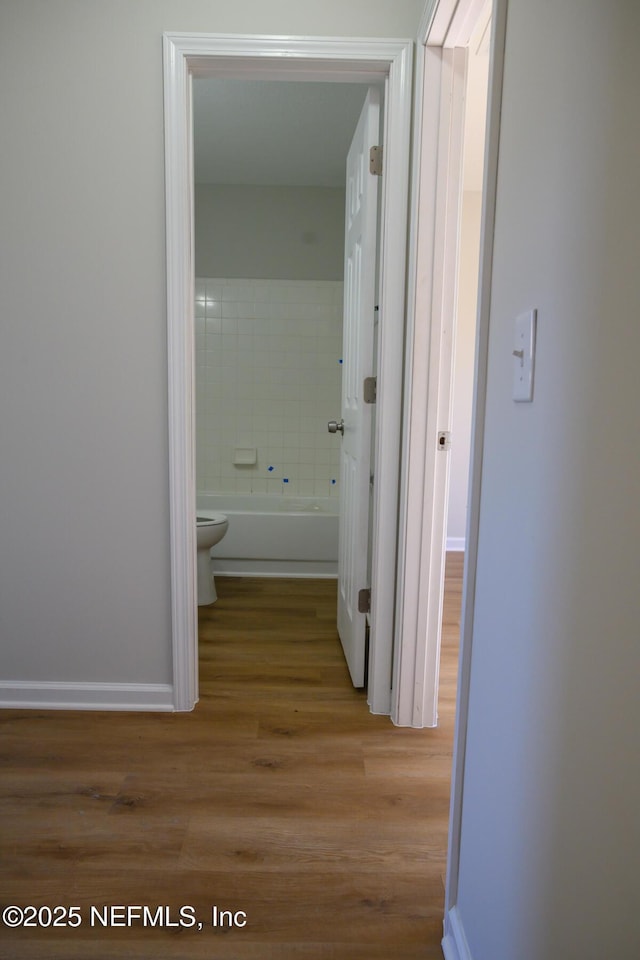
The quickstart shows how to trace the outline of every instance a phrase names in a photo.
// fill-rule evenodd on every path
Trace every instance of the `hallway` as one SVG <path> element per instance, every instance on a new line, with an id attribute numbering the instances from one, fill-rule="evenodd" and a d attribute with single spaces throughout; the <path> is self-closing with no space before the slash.
<path id="1" fill-rule="evenodd" d="M 437 730 L 395 729 L 387 718 L 370 716 L 364 694 L 352 689 L 335 629 L 335 581 L 218 579 L 219 603 L 200 610 L 201 701 L 191 715 L 4 711 L 1 715 L 2 904 L 79 906 L 83 921 L 77 929 L 3 930 L 3 958 L 60 960 L 64 957 L 137 958 L 268 960 L 440 960 L 449 794 L 463 554 L 448 556 L 441 673 L 440 726 Z M 165 916 L 175 923 L 180 906 L 191 905 L 204 928 L 143 926 L 140 920 L 127 927 L 89 926 L 90 906 L 128 905 L 169 906 Z M 212 927 L 213 906 L 237 916 L 237 925 Z"/>

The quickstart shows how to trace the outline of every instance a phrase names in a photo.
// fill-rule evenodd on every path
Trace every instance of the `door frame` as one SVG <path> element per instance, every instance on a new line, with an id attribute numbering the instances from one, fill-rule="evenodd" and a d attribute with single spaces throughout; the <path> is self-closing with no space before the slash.
<path id="1" fill-rule="evenodd" d="M 379 300 L 380 330 L 375 452 L 368 701 L 372 713 L 392 714 L 391 685 L 394 638 L 402 388 L 412 80 L 412 41 L 391 39 L 302 38 L 211 34 L 167 33 L 163 36 L 166 206 L 170 535 L 172 614 L 173 700 L 175 711 L 192 710 L 198 698 L 196 534 L 194 322 L 193 286 L 194 282 L 192 88 L 193 77 L 229 77 L 302 81 L 385 83 L 384 171 L 381 210 L 381 240 Z"/>
<path id="2" fill-rule="evenodd" d="M 398 631 L 404 638 L 396 653 L 394 665 L 394 712 L 400 725 L 419 727 L 437 727 L 437 708 L 444 586 L 450 454 L 439 442 L 441 435 L 452 430 L 459 249 L 463 185 L 463 160 L 468 43 L 487 0 L 426 0 L 419 30 L 416 69 L 412 203 L 405 402 L 407 412 L 404 442 L 399 555 Z M 492 160 L 487 156 L 485 179 Z"/>
<path id="3" fill-rule="evenodd" d="M 464 773 L 467 740 L 480 516 L 481 486 L 488 376 L 488 363 L 493 259 L 502 98 L 508 6 L 508 0 L 493 0 L 488 95 L 480 248 L 475 371 L 470 468 L 469 503 L 466 535 L 467 549 L 466 566 L 463 590 L 455 736 L 453 758 L 445 898 L 444 934 L 442 948 L 446 960 L 459 960 L 470 955 L 457 907 L 461 844 Z"/>

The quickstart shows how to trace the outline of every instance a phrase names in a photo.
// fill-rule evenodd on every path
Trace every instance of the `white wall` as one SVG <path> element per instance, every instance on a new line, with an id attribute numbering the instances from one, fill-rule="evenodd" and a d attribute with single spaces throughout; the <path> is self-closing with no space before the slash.
<path id="1" fill-rule="evenodd" d="M 447 523 L 447 547 L 451 549 L 463 547 L 466 534 L 469 476 L 469 462 L 471 438 L 472 398 L 473 393 L 478 275 L 482 194 L 477 191 L 465 191 L 463 197 L 459 255 L 458 300 L 455 353 L 452 440 Z"/>
<path id="2" fill-rule="evenodd" d="M 337 188 L 223 185 L 199 184 L 195 192 L 195 225 L 196 275 L 203 277 L 303 280 L 343 280 L 345 190 Z"/>
<path id="3" fill-rule="evenodd" d="M 4 0 L 0 9 L 0 114 L 2 118 L 2 179 L 0 183 L 0 316 L 3 328 L 0 361 L 0 635 L 0 677 L 10 680 L 37 680 L 168 683 L 171 677 L 164 211 L 162 31 L 243 32 L 293 35 L 415 36 L 421 5 L 414 0 L 349 0 L 309 4 L 291 0 L 235 0 L 86 0 Z"/>
<path id="4" fill-rule="evenodd" d="M 486 433 L 483 448 L 479 543 L 462 818 L 458 909 L 473 960 L 602 960 L 634 960 L 639 955 L 638 864 L 640 860 L 640 767 L 638 759 L 640 649 L 638 572 L 640 457 L 638 436 L 640 329 L 640 192 L 638 188 L 640 60 L 637 55 L 640 7 L 625 0 L 556 0 L 543 3 L 509 0 L 490 327 Z M 534 403 L 526 405 L 511 402 L 513 317 L 532 306 L 538 308 L 538 344 Z"/>

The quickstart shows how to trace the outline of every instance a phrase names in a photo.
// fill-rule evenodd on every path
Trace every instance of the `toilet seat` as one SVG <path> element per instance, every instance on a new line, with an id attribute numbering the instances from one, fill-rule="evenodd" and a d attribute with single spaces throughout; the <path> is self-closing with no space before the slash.
<path id="1" fill-rule="evenodd" d="M 222 524 L 227 522 L 227 517 L 221 513 L 213 513 L 208 517 L 204 517 L 196 516 L 197 526 L 201 527 L 206 526 L 212 526 Z"/>

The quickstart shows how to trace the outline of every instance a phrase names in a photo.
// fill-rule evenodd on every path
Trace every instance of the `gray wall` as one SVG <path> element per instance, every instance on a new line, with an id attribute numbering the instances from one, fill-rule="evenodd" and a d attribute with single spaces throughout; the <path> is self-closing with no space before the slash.
<path id="1" fill-rule="evenodd" d="M 305 280 L 343 280 L 345 190 L 336 188 L 222 185 L 200 184 L 195 189 L 195 244 L 196 276 L 205 277 Z"/>
<path id="2" fill-rule="evenodd" d="M 309 4 L 291 0 L 221 2 L 217 0 L 4 0 L 0 8 L 0 114 L 2 118 L 2 178 L 0 184 L 0 322 L 3 326 L 0 359 L 0 675 L 2 679 L 165 683 L 171 680 L 164 209 L 162 31 L 243 32 L 286 35 L 415 36 L 421 4 L 413 0 L 349 0 Z"/>
<path id="3" fill-rule="evenodd" d="M 640 5 L 622 0 L 557 0 L 543 3 L 509 0 L 491 308 L 486 431 L 483 454 L 477 593 L 475 606 L 458 906 L 473 960 L 602 960 L 635 960 L 639 956 L 640 766 L 638 759 L 640 648 L 639 545 L 640 446 L 638 441 L 640 328 L 640 192 L 638 188 L 640 60 L 637 55 Z M 511 402 L 513 318 L 528 307 L 539 308 L 535 399 L 530 406 Z"/>

